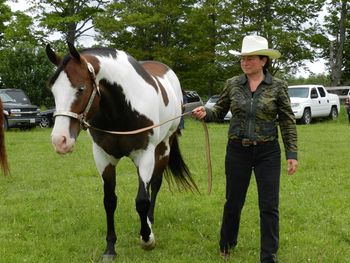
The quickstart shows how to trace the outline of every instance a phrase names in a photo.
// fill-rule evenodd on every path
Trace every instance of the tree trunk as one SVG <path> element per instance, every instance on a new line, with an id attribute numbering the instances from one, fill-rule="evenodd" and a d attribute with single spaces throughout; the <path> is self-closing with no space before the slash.
<path id="1" fill-rule="evenodd" d="M 331 51 L 330 55 L 331 63 L 331 86 L 337 86 L 341 85 L 341 81 L 343 64 L 343 59 L 344 45 L 346 37 L 346 21 L 348 12 L 347 5 L 347 0 L 343 0 L 342 2 L 340 18 L 339 23 L 339 37 L 337 37 L 336 41 L 338 42 L 332 47 L 331 45 Z M 335 47 L 336 49 L 337 50 L 333 51 Z"/>

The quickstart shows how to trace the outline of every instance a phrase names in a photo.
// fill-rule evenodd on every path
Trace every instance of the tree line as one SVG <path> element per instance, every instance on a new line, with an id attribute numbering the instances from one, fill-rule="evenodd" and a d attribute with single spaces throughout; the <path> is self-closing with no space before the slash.
<path id="1" fill-rule="evenodd" d="M 184 90 L 195 90 L 203 96 L 208 96 L 220 92 L 226 79 L 241 72 L 238 58 L 228 54 L 229 49 L 240 50 L 243 36 L 250 34 L 258 34 L 267 38 L 271 47 L 279 50 L 283 57 L 273 62 L 269 70 L 273 74 L 294 84 L 319 83 L 328 86 L 348 85 L 350 77 L 350 40 L 346 38 L 349 28 L 349 0 L 295 0 L 292 5 L 289 1 L 277 0 L 175 0 L 170 1 L 152 0 L 97 0 L 93 1 L 81 0 L 27 0 L 28 10 L 11 12 L 10 1 L 0 0 L 0 88 L 22 88 L 35 104 L 48 107 L 53 105 L 52 95 L 46 87 L 48 78 L 54 70 L 45 55 L 45 46 L 48 42 L 62 55 L 67 53 L 66 41 L 74 43 L 80 48 L 84 48 L 83 40 L 93 29 L 93 38 L 96 46 L 106 46 L 126 51 L 139 60 L 157 60 L 170 65 L 179 77 Z M 327 73 L 320 75 L 311 75 L 306 79 L 295 76 L 298 71 L 306 67 L 306 61 L 312 62 L 321 58 L 326 61 Z M 54 39 L 55 34 L 60 37 Z M 320 19 L 322 13 L 324 18 Z"/>

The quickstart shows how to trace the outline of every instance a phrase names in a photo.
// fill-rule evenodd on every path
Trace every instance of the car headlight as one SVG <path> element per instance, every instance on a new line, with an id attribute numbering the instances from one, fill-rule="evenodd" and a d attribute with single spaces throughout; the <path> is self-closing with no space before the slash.
<path id="1" fill-rule="evenodd" d="M 291 103 L 291 107 L 294 108 L 301 106 L 300 105 L 300 103 Z"/>
<path id="2" fill-rule="evenodd" d="M 10 116 L 18 117 L 21 116 L 21 110 L 19 109 L 11 109 L 10 112 Z"/>

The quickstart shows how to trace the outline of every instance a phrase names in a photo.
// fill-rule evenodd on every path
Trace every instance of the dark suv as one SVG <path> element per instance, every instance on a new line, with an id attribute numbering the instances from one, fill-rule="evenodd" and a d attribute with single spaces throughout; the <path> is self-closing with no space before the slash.
<path id="1" fill-rule="evenodd" d="M 2 101 L 4 110 L 3 113 L 5 118 L 4 125 L 5 130 L 12 128 L 16 128 L 27 129 L 32 128 L 38 125 L 40 121 L 38 114 L 40 112 L 38 107 L 36 105 L 32 105 L 29 99 L 24 92 L 20 89 L 0 89 L 0 97 Z"/>

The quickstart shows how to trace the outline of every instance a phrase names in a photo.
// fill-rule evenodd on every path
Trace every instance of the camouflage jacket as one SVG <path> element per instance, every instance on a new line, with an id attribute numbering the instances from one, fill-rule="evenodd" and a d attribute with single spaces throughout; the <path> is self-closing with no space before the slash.
<path id="1" fill-rule="evenodd" d="M 206 109 L 207 113 L 205 121 L 221 121 L 230 109 L 232 116 L 229 127 L 228 136 L 231 139 L 247 139 L 257 141 L 271 141 L 278 138 L 278 133 L 277 126 L 279 125 L 286 154 L 286 159 L 297 159 L 297 133 L 294 115 L 291 108 L 287 85 L 284 81 L 274 78 L 266 71 L 265 78 L 253 94 L 250 90 L 246 76 L 242 75 L 228 79 L 218 101 L 212 109 Z"/>

